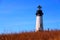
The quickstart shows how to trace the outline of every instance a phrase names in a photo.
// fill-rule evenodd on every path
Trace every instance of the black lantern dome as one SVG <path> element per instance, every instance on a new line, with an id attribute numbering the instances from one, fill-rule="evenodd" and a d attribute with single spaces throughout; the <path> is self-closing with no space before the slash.
<path id="1" fill-rule="evenodd" d="M 43 14 L 42 9 L 41 11 L 41 6 L 39 4 L 38 9 L 36 15 L 37 16 L 42 16 Z"/>

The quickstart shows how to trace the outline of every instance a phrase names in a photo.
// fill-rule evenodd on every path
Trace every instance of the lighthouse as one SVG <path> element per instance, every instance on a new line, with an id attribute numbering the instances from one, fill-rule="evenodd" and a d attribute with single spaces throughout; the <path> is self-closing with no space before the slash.
<path id="1" fill-rule="evenodd" d="M 38 9 L 36 13 L 36 30 L 34 31 L 43 31 L 43 13 L 41 9 L 41 6 L 39 4 Z"/>

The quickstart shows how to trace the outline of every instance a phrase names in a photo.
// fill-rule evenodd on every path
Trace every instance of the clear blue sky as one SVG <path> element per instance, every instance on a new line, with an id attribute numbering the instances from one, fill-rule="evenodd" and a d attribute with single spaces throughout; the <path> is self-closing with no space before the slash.
<path id="1" fill-rule="evenodd" d="M 35 26 L 36 16 L 35 14 L 37 9 L 37 6 L 40 5 L 42 6 L 42 10 L 44 14 L 43 17 L 43 21 L 44 25 L 42 26 L 44 26 L 44 30 L 47 30 L 49 27 L 50 31 L 52 28 L 53 30 L 58 29 L 59 31 L 60 27 L 60 0 L 0 0 L 0 33 L 13 33 L 27 31 L 34 31 L 35 30 Z"/>

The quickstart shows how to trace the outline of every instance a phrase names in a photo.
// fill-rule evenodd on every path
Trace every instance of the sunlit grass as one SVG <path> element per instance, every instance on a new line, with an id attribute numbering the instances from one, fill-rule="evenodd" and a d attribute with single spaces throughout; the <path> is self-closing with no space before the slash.
<path id="1" fill-rule="evenodd" d="M 0 35 L 0 40 L 60 40 L 60 30 L 56 30 L 48 31 L 47 30 L 43 31 L 33 32 L 24 32 L 20 33 L 8 34 L 4 34 Z"/>

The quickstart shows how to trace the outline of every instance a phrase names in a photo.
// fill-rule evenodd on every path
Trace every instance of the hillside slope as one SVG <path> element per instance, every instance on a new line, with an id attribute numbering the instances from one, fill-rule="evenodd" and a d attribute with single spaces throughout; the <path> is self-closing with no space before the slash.
<path id="1" fill-rule="evenodd" d="M 23 33 L 11 34 L 4 34 L 0 35 L 0 40 L 60 40 L 60 31 L 41 31 L 39 32 L 27 32 Z"/>

